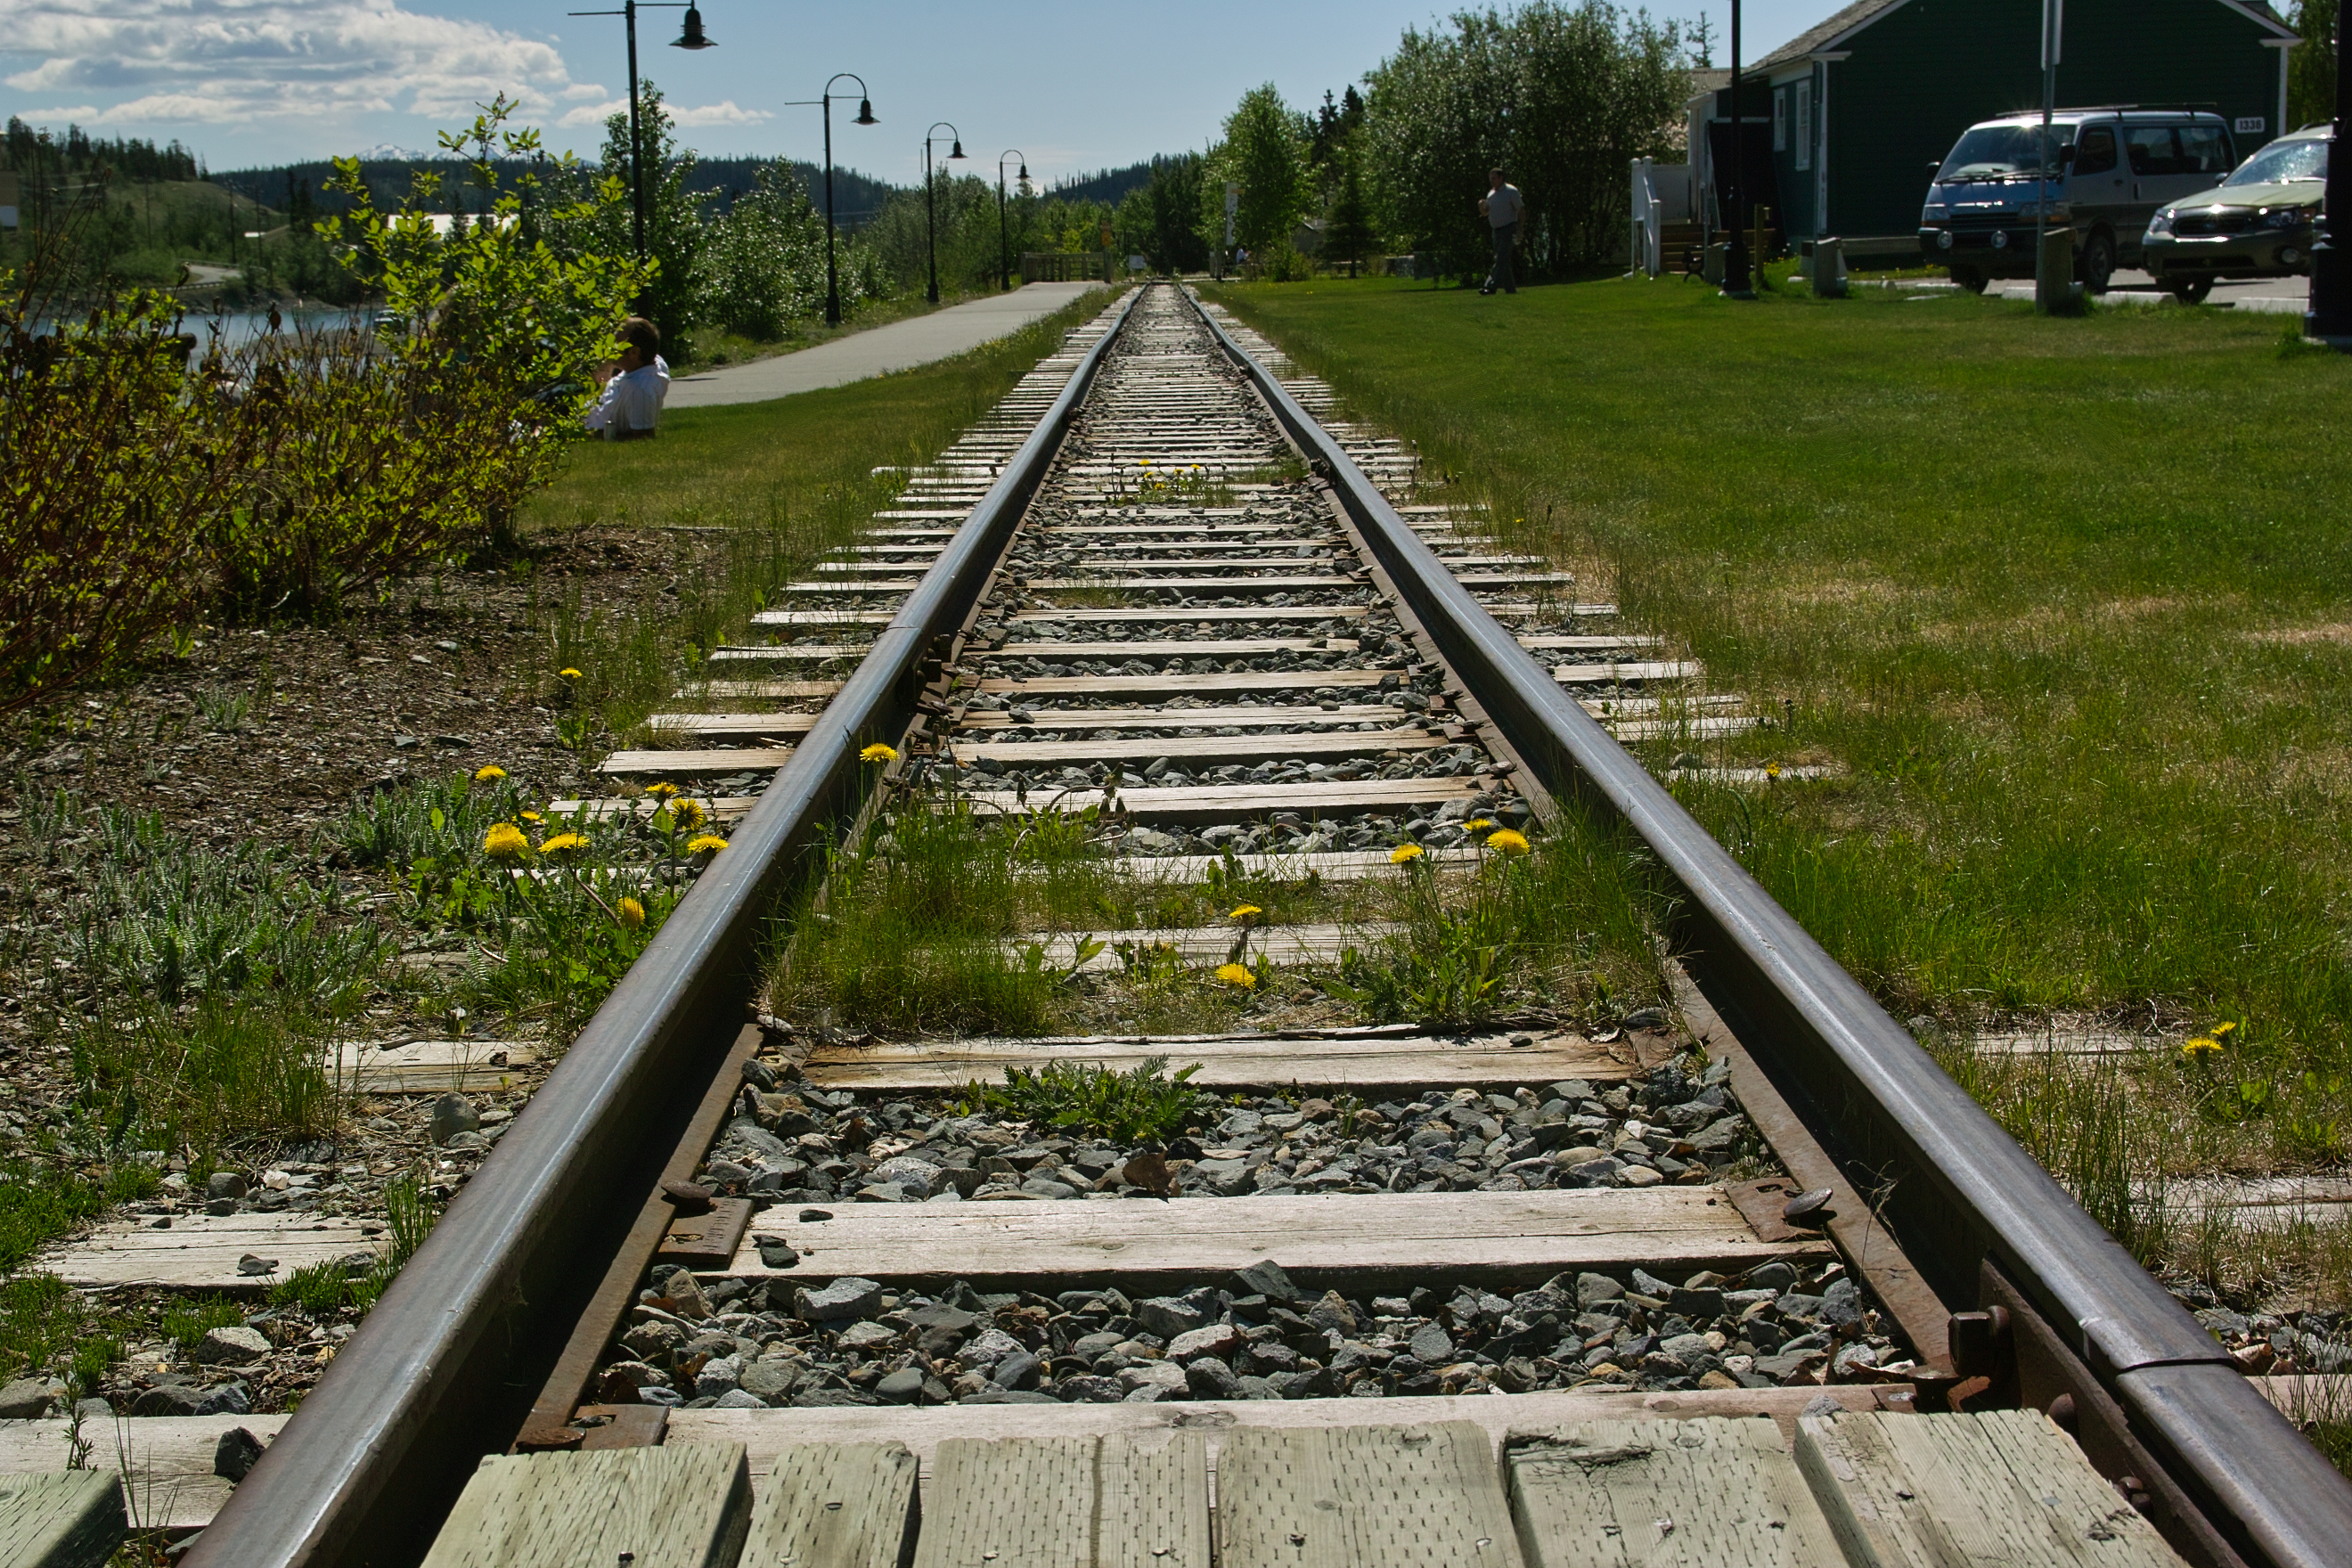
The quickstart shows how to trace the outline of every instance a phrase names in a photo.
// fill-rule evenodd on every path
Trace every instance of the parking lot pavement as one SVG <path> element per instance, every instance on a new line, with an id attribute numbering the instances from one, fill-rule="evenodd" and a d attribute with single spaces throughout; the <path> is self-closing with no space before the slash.
<path id="1" fill-rule="evenodd" d="M 2252 312 L 2301 315 L 2308 304 L 2309 280 L 2305 277 L 2217 282 L 2206 303 Z M 2152 278 L 2143 271 L 2119 269 L 2114 276 L 2106 300 L 2110 303 L 2156 303 L 2171 297 L 2157 287 Z M 2004 298 L 2032 300 L 2035 290 L 2032 279 L 2000 279 L 1989 286 L 1987 292 Z"/>

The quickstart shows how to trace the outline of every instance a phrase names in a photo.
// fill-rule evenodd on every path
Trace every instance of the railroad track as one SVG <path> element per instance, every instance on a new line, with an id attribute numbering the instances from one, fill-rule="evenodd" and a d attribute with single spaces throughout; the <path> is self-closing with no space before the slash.
<path id="1" fill-rule="evenodd" d="M 1678 808 L 1608 733 L 1706 732 L 1741 719 L 1678 693 L 1684 676 L 1546 563 L 1498 550 L 1459 513 L 1413 503 L 1412 454 L 1333 420 L 1328 394 L 1183 289 L 1156 284 L 1107 310 L 781 603 L 657 730 L 672 744 L 610 758 L 616 778 L 673 781 L 708 801 L 731 838 L 187 1559 L 206 1564 L 440 1562 L 1190 1563 L 1992 1561 L 2319 1564 L 2352 1535 L 2352 1491 L 2152 1282 Z M 1278 981 L 1420 939 L 1394 890 L 1416 879 L 1444 902 L 1567 822 L 1573 813 L 1637 833 L 1673 889 L 1675 1009 L 1573 1026 L 1556 1010 L 1464 1032 L 1336 1020 L 1297 986 L 1296 1017 L 1265 1010 Z M 1109 921 L 1026 923 L 996 965 L 1104 1002 L 1069 1036 L 869 1034 L 858 1018 L 762 1009 L 760 939 L 774 902 L 832 865 L 819 900 L 853 899 L 945 816 L 976 837 L 1071 843 Z M 1193 1068 L 1174 1124 L 1057 1129 L 1013 1104 L 955 1101 L 1011 1067 L 1148 1072 L 1155 1058 Z M 1250 1029 L 1132 1026 L 1146 992 L 1214 1019 L 1217 966 L 1261 1007 Z M 625 795 L 569 804 L 582 816 L 651 809 Z M 1236 889 L 1288 903 L 1202 917 Z"/>

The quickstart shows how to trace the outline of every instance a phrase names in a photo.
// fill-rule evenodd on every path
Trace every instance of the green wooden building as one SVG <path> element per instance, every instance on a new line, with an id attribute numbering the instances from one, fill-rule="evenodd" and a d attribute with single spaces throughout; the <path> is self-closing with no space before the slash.
<path id="1" fill-rule="evenodd" d="M 1840 236 L 1851 256 L 1914 255 L 1928 163 L 1944 157 L 1962 132 L 1979 121 L 2041 106 L 2041 0 L 1859 0 L 1742 70 L 1746 157 L 1769 159 L 1769 184 L 1750 174 L 1753 195 L 1777 206 L 1779 231 L 1789 241 Z M 2287 53 L 2299 38 L 2263 0 L 2066 0 L 2057 97 L 2060 106 L 2208 107 L 2231 121 L 2240 159 L 2284 129 Z M 1692 158 L 1728 162 L 1728 86 L 1692 100 Z M 1701 176 L 1720 189 L 1720 171 Z"/>

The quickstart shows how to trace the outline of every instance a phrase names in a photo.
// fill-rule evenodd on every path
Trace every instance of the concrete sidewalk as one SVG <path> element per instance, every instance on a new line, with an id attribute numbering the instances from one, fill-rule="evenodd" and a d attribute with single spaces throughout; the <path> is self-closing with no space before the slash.
<path id="1" fill-rule="evenodd" d="M 673 379 L 665 405 L 669 409 L 759 402 L 843 384 L 953 356 L 1010 334 L 1102 284 L 1092 282 L 1041 282 L 833 340 L 817 346 L 737 366 L 728 366 Z"/>
<path id="2" fill-rule="evenodd" d="M 2276 279 L 2217 281 L 2206 303 L 2217 307 L 2231 307 L 2252 313 L 2301 314 L 2307 309 L 2309 279 L 2301 276 Z M 2173 299 L 2146 271 L 2117 269 L 2111 281 L 2110 291 L 2099 303 L 2151 305 Z M 2034 298 L 2034 283 L 2030 279 L 1999 279 L 1987 289 L 2001 297 L 2030 301 Z"/>

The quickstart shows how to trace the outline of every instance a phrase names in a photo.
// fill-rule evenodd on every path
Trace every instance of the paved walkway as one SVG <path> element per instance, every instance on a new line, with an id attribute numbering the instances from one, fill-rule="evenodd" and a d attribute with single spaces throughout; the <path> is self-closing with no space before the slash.
<path id="1" fill-rule="evenodd" d="M 729 366 L 673 379 L 665 405 L 668 409 L 760 402 L 846 384 L 950 357 L 1010 334 L 1102 284 L 1087 282 L 1041 282 L 832 340 L 814 347 L 736 366 Z"/>

